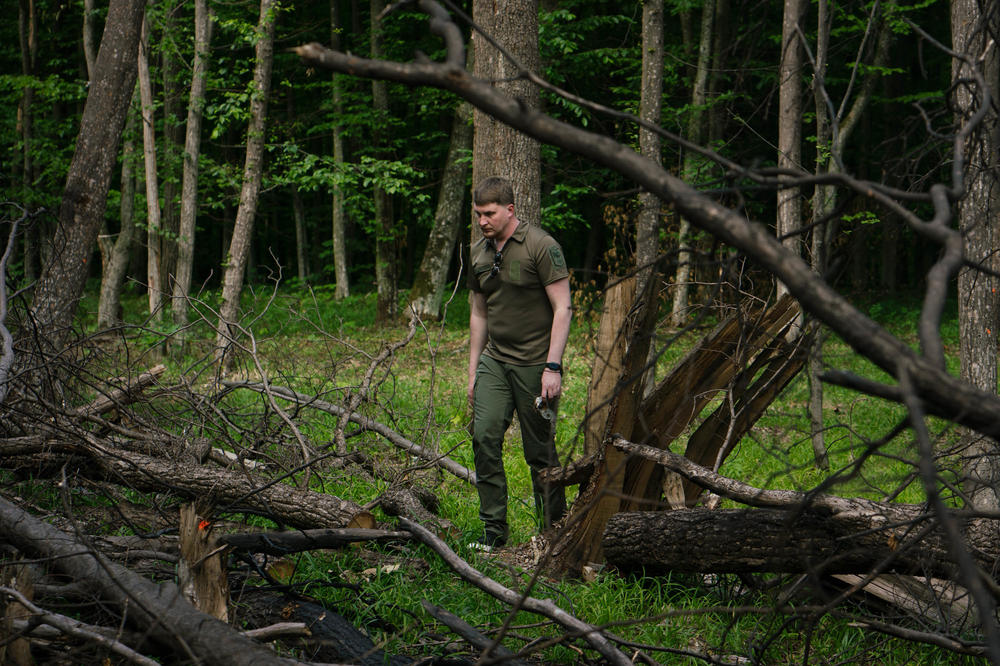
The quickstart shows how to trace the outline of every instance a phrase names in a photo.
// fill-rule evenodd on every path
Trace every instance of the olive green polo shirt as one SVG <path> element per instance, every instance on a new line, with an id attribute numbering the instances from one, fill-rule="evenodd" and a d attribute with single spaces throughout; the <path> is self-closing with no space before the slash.
<path id="1" fill-rule="evenodd" d="M 498 271 L 493 275 L 496 251 L 492 241 L 482 237 L 471 249 L 472 269 L 469 274 L 468 285 L 471 290 L 485 295 L 487 312 L 487 327 L 488 341 L 484 353 L 491 358 L 516 365 L 534 365 L 546 362 L 550 339 L 553 311 L 545 290 L 546 286 L 569 275 L 564 255 L 557 241 L 540 227 L 520 221 L 513 234 L 504 245 Z"/>

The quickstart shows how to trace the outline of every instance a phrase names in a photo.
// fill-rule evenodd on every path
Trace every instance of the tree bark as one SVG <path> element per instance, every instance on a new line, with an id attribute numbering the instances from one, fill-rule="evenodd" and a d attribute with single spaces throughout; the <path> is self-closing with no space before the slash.
<path id="1" fill-rule="evenodd" d="M 201 142 L 201 132 L 206 93 L 212 30 L 212 17 L 206 0 L 194 0 L 195 47 L 185 135 L 182 174 L 181 197 L 177 242 L 177 256 L 175 278 L 172 286 L 172 314 L 174 323 L 180 328 L 188 323 L 188 297 L 192 281 L 198 199 L 198 177 Z"/>
<path id="2" fill-rule="evenodd" d="M 642 70 L 639 117 L 651 127 L 660 127 L 663 94 L 664 26 L 664 4 L 662 0 L 644 0 L 642 19 Z M 644 190 L 638 195 L 639 209 L 636 222 L 635 279 L 635 298 L 641 300 L 646 289 L 660 292 L 660 272 L 657 266 L 659 251 L 660 213 L 661 201 L 653 194 Z M 659 135 L 648 127 L 640 125 L 638 133 L 640 153 L 656 164 L 661 164 L 661 145 Z M 656 383 L 656 345 L 650 343 L 643 380 L 644 392 L 648 393 Z"/>
<path id="3" fill-rule="evenodd" d="M 223 358 L 231 340 L 239 335 L 234 325 L 239 318 L 240 300 L 251 243 L 262 177 L 267 116 L 267 104 L 270 91 L 273 62 L 273 47 L 276 19 L 276 0 L 261 0 L 255 52 L 255 64 L 251 100 L 251 119 L 248 127 L 246 152 L 239 206 L 229 247 L 224 277 L 216 344 L 216 360 L 230 362 L 231 358 Z"/>
<path id="4" fill-rule="evenodd" d="M 1000 321 L 1000 303 L 996 292 L 1000 282 L 996 276 L 1000 265 L 995 251 L 1000 238 L 997 219 L 1000 214 L 1000 194 L 997 177 L 1000 145 L 1000 126 L 997 121 L 997 91 L 1000 85 L 1000 57 L 989 35 L 996 35 L 1000 5 L 994 0 L 951 0 L 953 50 L 966 59 L 953 59 L 954 102 L 957 124 L 964 124 L 978 111 L 983 110 L 986 116 L 964 146 L 966 163 L 966 196 L 958 202 L 958 225 L 964 240 L 963 253 L 967 263 L 958 273 L 961 378 L 971 385 L 995 395 L 997 390 L 998 325 Z M 997 439 L 970 435 L 965 438 L 966 446 L 962 454 L 965 488 L 975 508 L 987 511 L 1000 509 L 1000 463 L 997 459 Z M 970 83 L 970 66 L 976 62 L 992 91 L 980 89 Z M 983 109 L 988 95 L 991 107 Z"/>
<path id="5" fill-rule="evenodd" d="M 499 4 L 488 0 L 473 0 L 473 19 L 480 30 L 473 34 L 475 56 L 474 71 L 476 77 L 490 82 L 499 91 L 517 100 L 528 109 L 540 109 L 539 89 L 524 76 L 525 72 L 537 72 L 540 66 L 538 39 L 538 0 L 514 0 Z M 479 183 L 486 177 L 498 176 L 508 178 L 513 183 L 516 211 L 519 219 L 526 223 L 539 224 L 541 208 L 540 144 L 532 138 L 476 109 L 474 114 L 473 183 Z M 473 237 L 478 238 L 478 228 L 473 224 Z M 501 54 L 497 46 L 504 49 L 511 57 Z M 495 40 L 495 46 L 488 38 Z"/>
<path id="6" fill-rule="evenodd" d="M 42 336 L 51 348 L 58 349 L 67 338 L 89 271 L 88 262 L 105 212 L 108 189 L 118 154 L 118 145 L 135 82 L 138 45 L 145 4 L 144 0 L 111 0 L 95 68 L 95 76 L 90 86 L 74 154 L 70 166 L 59 212 L 59 230 L 55 238 L 52 256 L 45 266 L 35 290 L 32 310 Z"/>
<path id="7" fill-rule="evenodd" d="M 656 127 L 660 126 L 662 105 L 664 56 L 663 33 L 663 0 L 644 0 L 642 20 L 642 75 L 639 116 L 642 121 Z M 635 287 L 637 295 L 647 288 L 647 283 L 658 274 L 654 266 L 659 252 L 659 234 L 660 200 L 651 193 L 642 191 L 639 196 L 639 210 L 636 225 L 635 265 L 637 270 Z M 660 152 L 661 146 L 659 134 L 641 125 L 638 132 L 640 153 L 656 164 L 661 164 Z"/>
<path id="8" fill-rule="evenodd" d="M 808 573 L 812 575 L 861 574 L 874 571 L 946 577 L 955 575 L 956 568 L 949 554 L 946 535 L 935 527 L 924 506 L 896 505 L 881 513 L 822 515 L 810 510 L 752 509 L 717 510 L 695 509 L 660 512 L 618 513 L 610 519 L 604 534 L 603 545 L 608 563 L 619 568 L 710 573 Z M 990 571 L 1000 554 L 995 539 L 982 539 L 970 544 L 979 564 Z M 990 522 L 995 533 L 997 520 L 976 519 L 985 527 Z M 909 515 L 909 521 L 899 523 L 903 515 Z"/>

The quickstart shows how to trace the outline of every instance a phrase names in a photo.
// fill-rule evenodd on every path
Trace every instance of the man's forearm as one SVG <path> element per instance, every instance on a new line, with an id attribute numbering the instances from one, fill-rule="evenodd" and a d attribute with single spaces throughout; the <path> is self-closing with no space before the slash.
<path id="1" fill-rule="evenodd" d="M 561 308 L 553 313 L 553 317 L 550 335 L 550 341 L 547 361 L 557 363 L 561 363 L 568 339 L 572 314 L 571 308 L 567 307 Z"/>

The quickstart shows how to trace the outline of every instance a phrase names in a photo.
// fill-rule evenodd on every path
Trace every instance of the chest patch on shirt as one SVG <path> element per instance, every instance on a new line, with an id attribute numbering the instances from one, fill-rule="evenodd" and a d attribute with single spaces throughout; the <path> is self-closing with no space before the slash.
<path id="1" fill-rule="evenodd" d="M 552 263 L 554 267 L 561 268 L 565 267 L 566 263 L 560 247 L 558 246 L 551 246 L 548 251 Z"/>
<path id="2" fill-rule="evenodd" d="M 518 260 L 514 260 L 509 264 L 508 273 L 511 281 L 516 282 L 520 282 L 520 274 L 521 262 Z"/>

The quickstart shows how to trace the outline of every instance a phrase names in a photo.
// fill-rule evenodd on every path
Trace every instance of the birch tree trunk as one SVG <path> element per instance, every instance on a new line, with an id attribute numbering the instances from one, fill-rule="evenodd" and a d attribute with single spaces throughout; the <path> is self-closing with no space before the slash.
<path id="1" fill-rule="evenodd" d="M 162 317 L 162 285 L 160 279 L 160 250 L 161 228 L 157 162 L 154 125 L 153 96 L 149 65 L 149 30 L 148 17 L 143 20 L 138 60 L 138 74 L 140 94 L 145 174 L 145 185 L 147 204 L 147 283 L 149 312 L 154 321 L 160 321 Z"/>
<path id="2" fill-rule="evenodd" d="M 206 0 L 195 0 L 195 49 L 188 107 L 183 160 L 180 214 L 178 226 L 176 272 L 172 288 L 172 311 L 174 323 L 180 328 L 188 323 L 188 297 L 192 281 L 196 223 L 198 204 L 198 177 L 202 122 L 206 94 L 208 67 L 210 54 L 212 27 L 212 17 Z"/>
<path id="3" fill-rule="evenodd" d="M 216 361 L 224 361 L 226 350 L 231 341 L 238 333 L 234 325 L 238 320 L 240 299 L 256 213 L 262 176 L 268 98 L 270 90 L 273 61 L 273 46 L 276 18 L 276 0 L 261 0 L 255 52 L 255 65 L 251 101 L 251 116 L 247 136 L 247 145 L 240 200 L 229 248 L 223 282 L 223 288 L 216 342 Z"/>

